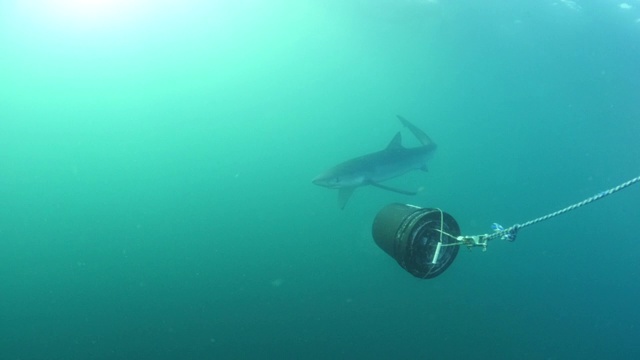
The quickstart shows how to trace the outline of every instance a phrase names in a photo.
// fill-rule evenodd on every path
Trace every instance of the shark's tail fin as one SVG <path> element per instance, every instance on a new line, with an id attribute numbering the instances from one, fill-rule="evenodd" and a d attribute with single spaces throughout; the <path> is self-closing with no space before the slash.
<path id="1" fill-rule="evenodd" d="M 414 125 L 399 115 L 397 115 L 398 119 L 402 122 L 402 124 L 408 128 L 420 142 L 424 146 L 435 146 L 435 144 L 423 131 L 419 129 Z"/>

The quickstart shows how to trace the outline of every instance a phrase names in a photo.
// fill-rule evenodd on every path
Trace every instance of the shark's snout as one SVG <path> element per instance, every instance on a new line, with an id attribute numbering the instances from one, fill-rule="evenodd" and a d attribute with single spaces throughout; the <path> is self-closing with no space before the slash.
<path id="1" fill-rule="evenodd" d="M 332 186 L 329 181 L 329 179 L 325 176 L 321 175 L 312 179 L 312 183 L 316 185 L 326 187 L 330 187 Z"/>
<path id="2" fill-rule="evenodd" d="M 342 177 L 336 175 L 335 171 L 330 170 L 325 172 L 324 172 L 314 178 L 312 181 L 313 184 L 324 187 L 334 189 L 344 186 Z"/>

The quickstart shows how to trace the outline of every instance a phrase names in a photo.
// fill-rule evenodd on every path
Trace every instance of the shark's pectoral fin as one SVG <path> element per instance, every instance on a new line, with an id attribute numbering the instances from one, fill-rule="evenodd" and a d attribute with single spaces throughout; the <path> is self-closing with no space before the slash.
<path id="1" fill-rule="evenodd" d="M 344 209 L 346 205 L 346 204 L 353 193 L 355 191 L 356 187 L 343 187 L 339 189 L 338 198 L 338 202 L 340 209 Z"/>
<path id="2" fill-rule="evenodd" d="M 370 185 L 389 191 L 407 195 L 415 195 L 418 193 L 415 191 L 409 191 L 395 188 L 384 185 L 374 182 L 370 182 Z"/>

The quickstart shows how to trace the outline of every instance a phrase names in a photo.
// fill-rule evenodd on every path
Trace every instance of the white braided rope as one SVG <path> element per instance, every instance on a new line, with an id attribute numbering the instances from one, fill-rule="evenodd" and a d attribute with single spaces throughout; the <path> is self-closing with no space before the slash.
<path id="1" fill-rule="evenodd" d="M 617 186 L 597 194 L 584 200 L 557 211 L 526 222 L 522 224 L 516 224 L 502 231 L 497 232 L 486 237 L 486 240 L 489 240 L 500 237 L 511 237 L 515 238 L 515 235 L 519 229 L 541 222 L 583 206 L 600 199 L 612 194 L 640 181 L 640 176 L 638 176 Z"/>

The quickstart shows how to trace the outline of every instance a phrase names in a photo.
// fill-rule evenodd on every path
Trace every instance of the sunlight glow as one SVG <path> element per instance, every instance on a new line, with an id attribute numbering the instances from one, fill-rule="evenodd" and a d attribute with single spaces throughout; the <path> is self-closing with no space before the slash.
<path id="1" fill-rule="evenodd" d="M 85 30 L 99 28 L 114 28 L 126 22 L 133 20 L 143 7 L 145 0 L 32 0 L 22 3 L 27 7 L 29 12 L 37 14 L 40 20 L 53 23 L 58 27 L 81 29 Z"/>
<path id="2" fill-rule="evenodd" d="M 91 20 L 97 20 L 101 18 L 114 16 L 123 5 L 117 0 L 65 0 L 63 1 L 59 1 L 58 8 L 61 14 L 66 14 L 73 18 Z"/>

